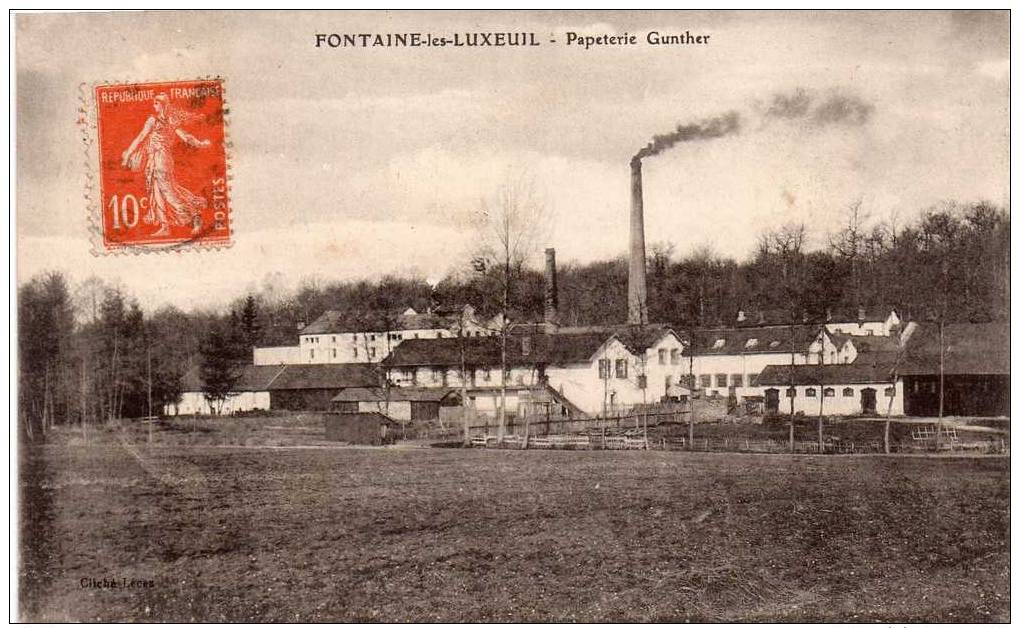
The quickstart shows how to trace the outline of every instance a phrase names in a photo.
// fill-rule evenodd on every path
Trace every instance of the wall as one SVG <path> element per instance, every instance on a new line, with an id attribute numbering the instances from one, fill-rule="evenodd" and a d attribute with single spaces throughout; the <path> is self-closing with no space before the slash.
<path id="1" fill-rule="evenodd" d="M 269 410 L 271 401 L 269 392 L 259 391 L 261 392 L 242 392 L 232 395 L 225 400 L 222 407 L 222 414 L 225 415 L 254 410 Z M 164 414 L 169 416 L 194 414 L 209 415 L 213 414 L 213 407 L 207 402 L 203 392 L 182 392 L 181 400 L 176 404 L 168 404 L 164 406 Z"/>
<path id="2" fill-rule="evenodd" d="M 886 394 L 886 389 L 894 385 L 890 383 L 872 383 L 864 384 L 857 383 L 853 384 L 833 384 L 825 386 L 834 390 L 834 397 L 825 397 L 821 409 L 823 416 L 853 416 L 861 414 L 862 408 L 861 391 L 870 388 L 876 390 L 876 415 L 883 416 L 890 412 L 890 399 Z M 818 416 L 820 407 L 819 386 L 796 386 L 796 395 L 794 399 L 794 413 L 802 412 L 806 416 Z M 903 383 L 901 379 L 895 385 L 895 395 L 892 399 L 891 416 L 904 416 L 904 406 Z M 774 387 L 758 387 L 758 394 L 765 396 L 767 388 L 776 388 L 779 392 L 779 414 L 790 414 L 790 398 L 786 396 L 786 386 L 776 386 Z M 854 393 L 850 396 L 844 396 L 844 389 L 849 389 Z M 817 395 L 813 397 L 806 396 L 809 388 Z"/>
<path id="3" fill-rule="evenodd" d="M 400 367 L 390 368 L 386 374 L 393 385 L 408 387 L 440 387 L 459 388 L 461 384 L 460 367 L 431 367 L 421 366 L 408 368 Z M 466 385 L 470 388 L 499 388 L 501 384 L 501 368 L 497 365 L 489 369 L 477 368 L 468 371 Z M 507 385 L 531 386 L 539 383 L 539 374 L 534 367 L 511 367 Z"/>
<path id="4" fill-rule="evenodd" d="M 301 364 L 301 347 L 297 345 L 293 346 L 261 347 L 253 347 L 253 364 L 257 366 L 264 365 L 276 365 L 297 364 Z"/>
<path id="5" fill-rule="evenodd" d="M 358 412 L 377 412 L 397 421 L 408 423 L 412 419 L 411 408 L 411 402 L 407 401 L 392 401 L 388 403 L 379 401 L 362 401 L 358 403 Z"/>
<path id="6" fill-rule="evenodd" d="M 707 396 L 728 396 L 730 387 L 733 381 L 732 375 L 739 374 L 743 385 L 734 389 L 738 399 L 761 394 L 760 389 L 751 385 L 751 376 L 757 377 L 767 365 L 789 365 L 791 361 L 791 353 L 743 353 L 734 355 L 703 355 L 694 357 L 694 372 L 698 388 Z M 804 364 L 808 361 L 803 353 L 793 354 L 794 364 Z M 716 374 L 726 374 L 726 386 L 718 386 Z M 702 381 L 702 375 L 710 375 L 710 385 L 705 386 Z"/>
<path id="7" fill-rule="evenodd" d="M 671 396 L 679 398 L 683 396 L 689 395 L 689 390 L 682 385 L 681 377 L 689 373 L 689 358 L 683 353 L 684 345 L 673 334 L 667 334 L 646 351 L 645 371 L 647 375 L 647 396 L 650 402 L 656 402 L 661 400 L 663 396 Z M 666 379 L 668 375 L 670 382 L 670 387 L 666 388 Z M 660 351 L 665 352 L 661 355 L 664 360 L 660 360 Z"/>
<path id="8" fill-rule="evenodd" d="M 1010 392 L 1008 375 L 946 375 L 943 404 L 943 416 L 1008 416 L 1010 412 L 1009 404 Z M 922 375 L 920 376 L 905 376 L 903 380 L 906 393 L 905 410 L 912 416 L 937 416 L 939 405 L 939 375 Z"/>
<path id="9" fill-rule="evenodd" d="M 273 409 L 317 411 L 324 411 L 330 409 L 332 397 L 336 396 L 341 389 L 336 388 L 332 389 L 310 389 L 276 390 L 271 391 L 271 404 Z"/>

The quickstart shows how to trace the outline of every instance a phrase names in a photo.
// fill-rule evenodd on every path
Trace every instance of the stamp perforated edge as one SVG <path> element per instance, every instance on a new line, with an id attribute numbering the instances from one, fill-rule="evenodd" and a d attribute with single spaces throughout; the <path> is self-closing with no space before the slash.
<path id="1" fill-rule="evenodd" d="M 83 197 L 86 209 L 86 226 L 90 243 L 90 253 L 94 256 L 124 256 L 150 254 L 214 251 L 232 247 L 234 243 L 233 203 L 232 141 L 230 137 L 230 109 L 227 98 L 226 79 L 218 74 L 186 78 L 149 80 L 140 79 L 106 80 L 79 83 L 79 88 L 77 124 L 80 128 L 84 163 Z M 192 240 L 161 245 L 150 244 L 107 247 L 104 241 L 102 216 L 103 204 L 98 191 L 100 161 L 98 135 L 98 104 L 95 99 L 95 87 L 118 85 L 133 85 L 153 83 L 192 82 L 195 81 L 219 81 L 221 91 L 223 122 L 223 142 L 227 199 L 226 209 L 228 229 L 227 238 L 213 241 Z"/>

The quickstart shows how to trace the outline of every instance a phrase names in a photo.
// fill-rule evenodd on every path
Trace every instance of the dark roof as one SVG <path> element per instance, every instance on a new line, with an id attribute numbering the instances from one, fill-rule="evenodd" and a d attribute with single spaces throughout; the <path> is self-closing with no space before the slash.
<path id="1" fill-rule="evenodd" d="M 501 361 L 500 339 L 496 337 L 484 336 L 478 337 L 426 339 L 409 339 L 401 341 L 382 361 L 383 366 L 391 367 L 431 366 L 442 365 L 459 365 L 461 361 L 461 347 L 464 352 L 464 361 L 468 364 L 477 366 L 498 365 Z"/>
<path id="2" fill-rule="evenodd" d="M 889 305 L 871 305 L 858 308 L 854 307 L 831 309 L 827 312 L 827 323 L 885 322 L 896 308 Z"/>
<path id="3" fill-rule="evenodd" d="M 354 386 L 363 387 L 378 385 L 379 377 L 374 365 L 368 364 L 313 364 L 309 365 L 286 365 L 280 374 L 273 379 L 267 390 L 306 389 L 336 389 Z"/>
<path id="4" fill-rule="evenodd" d="M 793 313 L 790 309 L 774 308 L 760 310 L 754 309 L 744 310 L 744 320 L 739 320 L 739 312 L 734 318 L 736 327 L 756 327 L 782 325 L 790 325 L 792 316 L 796 322 L 823 322 L 816 314 L 805 321 L 803 313 Z M 894 307 L 886 305 L 873 305 L 860 308 L 832 308 L 827 311 L 823 321 L 831 323 L 884 322 L 895 309 Z"/>
<path id="5" fill-rule="evenodd" d="M 456 389 L 440 387 L 398 387 L 392 386 L 387 389 L 380 387 L 359 387 L 343 389 L 331 401 L 344 402 L 371 401 L 376 402 L 419 401 L 440 402 L 451 395 L 460 396 Z"/>
<path id="6" fill-rule="evenodd" d="M 892 364 L 866 365 L 853 363 L 849 364 L 825 365 L 767 365 L 758 376 L 758 386 L 790 386 L 792 377 L 792 384 L 797 386 L 851 384 L 870 383 L 892 383 Z"/>
<path id="7" fill-rule="evenodd" d="M 280 365 L 264 366 L 257 366 L 249 364 L 238 365 L 239 377 L 234 387 L 236 392 L 257 391 L 267 391 L 269 383 L 286 367 Z M 201 366 L 195 366 L 188 370 L 182 379 L 182 391 L 189 392 L 201 392 L 203 388 Z"/>
<path id="8" fill-rule="evenodd" d="M 954 375 L 1008 375 L 1010 371 L 1010 331 L 1008 323 L 955 323 L 944 325 L 944 373 Z M 940 349 L 938 324 L 924 322 L 913 334 L 908 341 L 903 359 L 898 371 L 901 375 L 931 375 L 940 373 Z"/>
<path id="9" fill-rule="evenodd" d="M 664 326 L 647 326 L 642 329 L 628 326 L 608 326 L 604 327 L 567 327 L 558 329 L 555 333 L 538 333 L 527 335 L 510 335 L 507 339 L 507 360 L 509 365 L 576 364 L 590 361 L 599 348 L 611 338 L 616 337 L 631 351 L 636 353 L 645 350 L 665 334 L 673 332 Z M 464 351 L 464 362 L 471 366 L 498 366 L 501 361 L 501 339 L 497 336 L 404 340 L 381 362 L 388 367 L 435 366 L 456 366 L 461 364 L 461 346 Z"/>
<path id="10" fill-rule="evenodd" d="M 697 330 L 695 334 L 694 355 L 731 355 L 761 353 L 789 353 L 791 349 L 791 325 L 746 328 L 726 328 Z M 793 325 L 793 347 L 795 351 L 802 354 L 817 337 L 822 328 L 820 325 Z M 724 340 L 720 347 L 716 345 L 719 339 Z"/>

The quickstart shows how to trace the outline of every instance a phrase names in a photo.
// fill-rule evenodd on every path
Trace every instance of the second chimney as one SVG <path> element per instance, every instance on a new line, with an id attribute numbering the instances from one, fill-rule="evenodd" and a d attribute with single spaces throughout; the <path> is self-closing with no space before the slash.
<path id="1" fill-rule="evenodd" d="M 558 291 L 555 252 L 555 248 L 547 248 L 545 251 L 545 261 L 544 312 L 544 322 L 551 325 L 558 325 Z"/>
<path id="2" fill-rule="evenodd" d="M 644 235 L 643 212 L 642 173 L 640 159 L 634 158 L 631 162 L 631 208 L 628 295 L 628 324 L 635 325 L 643 325 L 648 323 L 645 250 Z"/>

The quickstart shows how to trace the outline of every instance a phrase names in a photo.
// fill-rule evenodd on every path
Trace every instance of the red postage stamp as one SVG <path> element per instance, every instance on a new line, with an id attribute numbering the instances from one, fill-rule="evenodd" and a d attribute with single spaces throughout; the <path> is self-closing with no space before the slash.
<path id="1" fill-rule="evenodd" d="M 227 163 L 224 94 L 221 79 L 170 82 L 98 85 L 94 89 L 96 142 L 98 146 L 98 204 L 103 245 L 107 251 L 130 247 L 163 248 L 192 245 L 213 246 L 230 244 L 231 222 Z"/>

